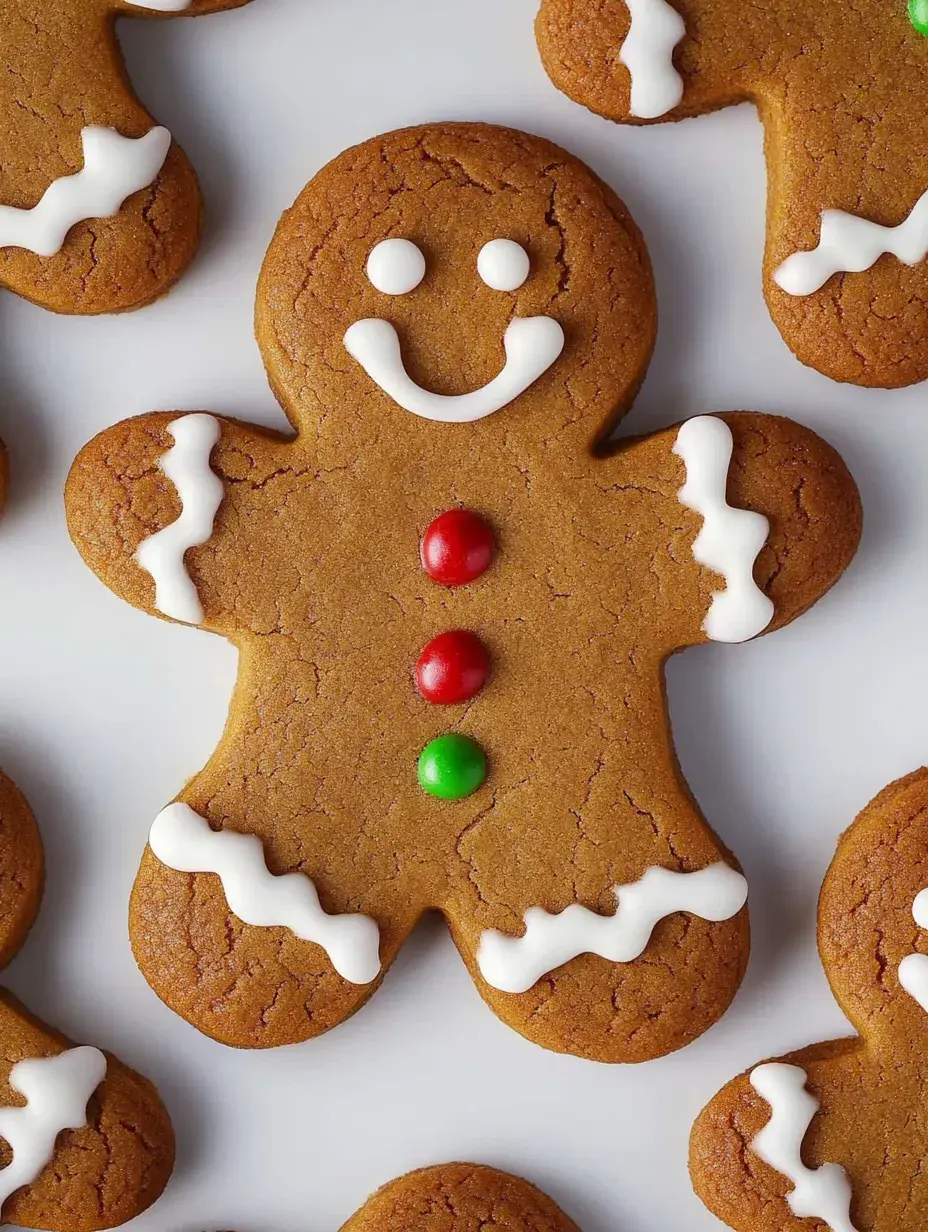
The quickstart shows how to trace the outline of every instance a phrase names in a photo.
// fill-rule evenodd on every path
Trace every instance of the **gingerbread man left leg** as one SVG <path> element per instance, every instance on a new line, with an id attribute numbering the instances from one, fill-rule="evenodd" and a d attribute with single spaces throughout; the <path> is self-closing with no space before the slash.
<path id="1" fill-rule="evenodd" d="M 202 201 L 194 170 L 167 130 L 158 126 L 131 91 L 114 28 L 116 16 L 200 15 L 237 7 L 248 0 L 98 0 L 4 0 L 0 5 L 0 28 L 7 71 L 0 82 L 0 130 L 4 134 L 0 167 L 0 285 L 56 312 L 88 314 L 114 312 L 145 306 L 168 291 L 194 257 L 202 225 Z"/>
<path id="2" fill-rule="evenodd" d="M 0 1219 L 22 1227 L 50 1232 L 98 1232 L 119 1226 L 148 1208 L 162 1193 L 173 1169 L 174 1139 L 168 1116 L 152 1084 L 114 1058 L 90 1047 L 72 1047 L 64 1037 L 37 1021 L 10 993 L 0 990 Z M 42 847 L 36 823 L 22 794 L 9 779 L 0 774 L 0 965 L 9 961 L 21 945 L 38 909 L 43 883 Z"/>
<path id="3" fill-rule="evenodd" d="M 690 1163 L 694 1187 L 709 1209 L 738 1232 L 798 1232 L 812 1221 L 831 1232 L 921 1232 L 928 1219 L 928 1182 L 923 1167 L 928 1141 L 922 1108 L 926 1079 L 925 1045 L 928 1040 L 928 857 L 928 771 L 922 769 L 890 785 L 865 809 L 842 838 L 823 887 L 819 909 L 819 949 L 833 992 L 860 1035 L 814 1046 L 775 1061 L 759 1064 L 724 1088 L 703 1111 L 692 1132 Z"/>

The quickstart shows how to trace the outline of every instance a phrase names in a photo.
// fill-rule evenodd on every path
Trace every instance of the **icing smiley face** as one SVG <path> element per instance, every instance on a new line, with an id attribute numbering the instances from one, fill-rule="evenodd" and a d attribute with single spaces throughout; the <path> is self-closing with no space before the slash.
<path id="1" fill-rule="evenodd" d="M 559 359 L 565 343 L 563 328 L 549 316 L 513 319 L 503 336 L 506 359 L 503 371 L 480 389 L 461 395 L 442 395 L 425 390 L 410 377 L 404 365 L 399 337 L 394 326 L 382 318 L 366 319 L 353 324 L 345 335 L 345 347 L 368 375 L 389 397 L 404 409 L 423 418 L 446 423 L 470 423 L 496 413 L 520 396 Z M 373 286 L 385 295 L 396 296 L 412 293 L 422 282 L 426 274 L 426 261 L 420 249 L 408 239 L 389 239 L 377 245 L 368 259 L 367 274 Z M 513 293 L 523 286 L 530 274 L 530 259 L 525 249 L 511 240 L 499 239 L 488 242 L 480 251 L 476 267 L 483 282 L 495 291 Z"/>

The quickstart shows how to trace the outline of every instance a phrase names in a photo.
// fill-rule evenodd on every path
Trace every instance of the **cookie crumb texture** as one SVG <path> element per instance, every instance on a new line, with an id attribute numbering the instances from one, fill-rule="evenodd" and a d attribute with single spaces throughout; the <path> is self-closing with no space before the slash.
<path id="1" fill-rule="evenodd" d="M 305 873 L 328 913 L 362 913 L 378 924 L 383 972 L 425 911 L 441 910 L 485 1001 L 510 1026 L 544 1047 L 605 1061 L 641 1061 L 678 1049 L 708 1028 L 728 1006 L 744 973 L 749 945 L 746 912 L 718 924 L 679 911 L 658 923 L 641 958 L 621 964 L 587 953 L 553 969 L 525 992 L 501 992 L 482 979 L 476 958 L 487 929 L 522 937 L 529 908 L 560 912 L 574 903 L 611 917 L 617 886 L 638 881 L 653 865 L 688 873 L 732 858 L 696 809 L 674 758 L 664 694 L 662 663 L 674 650 L 707 640 L 702 627 L 722 580 L 692 557 L 702 518 L 677 499 L 686 475 L 672 428 L 609 453 L 600 442 L 637 392 L 653 346 L 656 310 L 645 246 L 620 200 L 574 157 L 542 140 L 508 130 L 469 124 L 432 126 L 383 136 L 343 155 L 317 177 L 283 218 L 262 271 L 257 331 L 272 383 L 298 435 L 290 440 L 226 419 L 210 462 L 226 490 L 209 539 L 184 555 L 210 628 L 240 647 L 242 668 L 219 750 L 180 798 L 214 828 L 259 836 L 271 874 Z M 138 964 L 161 998 L 205 1033 L 237 1047 L 272 1047 L 319 1035 L 354 1013 L 379 986 L 343 980 L 323 950 L 280 927 L 250 927 L 230 912 L 218 876 L 174 871 L 147 851 L 131 899 L 131 933 Z M 839 456 L 812 432 L 772 415 L 726 414 L 734 444 L 728 500 L 769 518 L 770 532 L 753 572 L 784 625 L 834 583 L 853 555 L 861 528 L 857 491 Z M 171 451 L 173 415 L 156 414 L 116 425 L 87 445 L 73 465 L 66 496 L 70 533 L 88 564 L 117 594 L 154 613 L 155 586 L 134 558 L 140 543 L 181 518 L 181 500 L 158 463 Z M 409 374 L 422 388 L 455 396 L 489 383 L 505 363 L 502 341 L 512 318 L 554 318 L 567 338 L 561 358 L 505 408 L 471 423 L 439 423 L 404 411 L 348 354 L 342 339 L 355 322 L 381 317 L 396 328 Z M 415 664 L 433 637 L 456 628 L 477 634 L 493 665 L 482 691 L 461 705 L 432 705 L 415 689 Z M 484 571 L 465 585 L 443 586 L 423 569 L 419 540 L 443 511 L 469 509 L 491 527 L 496 548 Z M 418 786 L 417 759 L 430 742 L 452 730 L 475 741 L 487 753 L 487 780 L 461 800 L 435 800 Z M 427 276 L 413 292 L 392 298 L 375 291 L 364 274 L 370 250 L 388 236 L 412 239 L 427 257 Z M 519 242 L 531 256 L 531 276 L 515 294 L 492 290 L 478 276 L 478 253 L 497 237 Z"/>
<path id="2" fill-rule="evenodd" d="M 928 1074 L 928 999 L 921 992 L 923 1004 L 901 982 L 907 960 L 928 965 L 928 932 L 913 917 L 913 905 L 928 885 L 928 769 L 921 769 L 884 789 L 843 836 L 823 887 L 819 907 L 819 952 L 834 995 L 860 1036 L 814 1045 L 782 1059 L 807 1073 L 806 1089 L 820 1105 L 802 1141 L 802 1164 L 821 1178 L 820 1169 L 842 1168 L 851 1187 L 850 1220 L 855 1232 L 922 1232 L 928 1224 L 928 1178 L 922 1165 L 928 1151 L 928 1131 L 921 1113 Z M 771 1109 L 751 1085 L 750 1072 L 729 1083 L 701 1114 L 692 1132 L 690 1166 L 695 1190 L 710 1210 L 737 1232 L 797 1232 L 811 1225 L 789 1206 L 794 1184 L 756 1156 L 751 1146 L 771 1119 Z"/>
<path id="3" fill-rule="evenodd" d="M 3 135 L 0 162 L 0 205 L 26 211 L 35 207 L 56 180 L 77 174 L 84 165 L 81 134 L 89 126 L 111 128 L 127 138 L 143 138 L 156 124 L 131 91 L 113 23 L 118 15 L 153 19 L 170 15 L 124 0 L 0 0 L 0 22 L 6 71 L 0 79 L 0 131 Z M 202 200 L 194 171 L 180 147 L 173 142 L 157 178 L 147 187 L 131 195 L 112 218 L 89 218 L 71 227 L 61 251 L 46 258 L 24 248 L 0 247 L 0 285 L 55 312 L 89 314 L 116 312 L 143 307 L 167 292 L 193 258 L 202 228 Z M 237 7 L 248 0 L 194 0 L 180 15 L 198 15 Z"/>
<path id="4" fill-rule="evenodd" d="M 924 244 L 911 267 L 886 254 L 862 272 L 837 273 L 811 295 L 789 295 L 774 282 L 774 272 L 793 254 L 817 248 L 823 210 L 837 210 L 893 228 L 904 222 L 928 188 L 928 120 L 923 102 L 928 72 L 928 40 L 914 28 L 904 0 L 863 0 L 852 9 L 839 0 L 786 0 L 746 7 L 706 0 L 671 0 L 687 29 L 672 58 L 683 84 L 683 102 L 660 119 L 681 119 L 745 101 L 756 103 L 764 125 L 768 180 L 767 242 L 764 263 L 764 290 L 770 312 L 785 341 L 802 362 L 835 379 L 865 386 L 900 387 L 928 378 L 928 266 L 928 223 L 920 223 Z M 576 101 L 610 119 L 631 123 L 629 71 L 619 60 L 632 23 L 627 0 L 543 0 L 535 29 L 544 64 L 555 85 Z M 637 5 L 642 12 L 662 0 Z"/>
<path id="5" fill-rule="evenodd" d="M 119 1226 L 148 1208 L 161 1195 L 173 1168 L 174 1142 L 171 1124 L 154 1088 L 147 1080 L 107 1055 L 106 1077 L 87 1104 L 87 1122 L 84 1128 L 59 1132 L 52 1159 L 33 1182 L 11 1194 L 0 1211 L 4 1223 L 51 1232 L 94 1232 Z M 40 835 L 29 806 L 14 784 L 0 773 L 0 966 L 10 961 L 22 943 L 37 913 L 43 885 L 43 856 Z M 55 1056 L 71 1047 L 64 1037 L 36 1020 L 10 993 L 0 989 L 0 1109 L 25 1106 L 27 1100 L 10 1086 L 10 1073 L 19 1062 Z M 8 1144 L 0 1137 L 0 1182 L 13 1157 Z"/>
<path id="6" fill-rule="evenodd" d="M 454 1163 L 420 1169 L 386 1184 L 342 1227 L 341 1232 L 478 1232 L 489 1227 L 503 1229 L 507 1232 L 579 1232 L 576 1226 L 551 1199 L 527 1181 L 485 1166 L 463 1163 Z"/>

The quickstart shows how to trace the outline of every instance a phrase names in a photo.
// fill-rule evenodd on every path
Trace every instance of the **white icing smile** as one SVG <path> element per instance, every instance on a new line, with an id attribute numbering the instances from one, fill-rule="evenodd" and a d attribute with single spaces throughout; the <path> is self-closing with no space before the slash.
<path id="1" fill-rule="evenodd" d="M 343 345 L 380 389 L 404 409 L 425 419 L 448 423 L 469 423 L 492 415 L 518 398 L 554 364 L 563 351 L 565 340 L 562 326 L 550 317 L 515 318 L 504 333 L 505 365 L 499 375 L 483 387 L 465 395 L 447 396 L 427 391 L 412 380 L 405 368 L 398 334 L 392 324 L 380 317 L 358 321 L 347 330 Z M 370 254 L 367 270 L 371 284 L 385 295 L 403 295 L 415 290 L 426 274 L 425 260 L 420 250 L 408 240 L 392 239 L 377 245 Z M 513 292 L 522 286 L 530 273 L 529 255 L 515 242 L 499 239 L 484 246 L 478 258 L 478 272 L 488 287 L 503 292 Z"/>

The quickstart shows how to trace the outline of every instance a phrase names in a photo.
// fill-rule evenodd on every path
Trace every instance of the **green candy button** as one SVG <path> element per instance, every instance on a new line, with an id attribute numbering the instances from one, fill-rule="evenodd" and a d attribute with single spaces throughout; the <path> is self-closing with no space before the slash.
<path id="1" fill-rule="evenodd" d="M 433 796 L 448 800 L 457 800 L 465 798 L 477 790 L 485 781 L 487 773 L 487 763 L 486 754 L 478 743 L 468 737 L 454 732 L 437 738 L 429 743 L 420 755 L 418 763 L 418 781 L 423 790 Z"/>
<path id="2" fill-rule="evenodd" d="M 911 21 L 916 30 L 924 36 L 928 36 L 928 0 L 908 0 L 908 13 Z"/>

